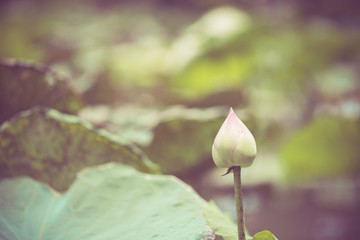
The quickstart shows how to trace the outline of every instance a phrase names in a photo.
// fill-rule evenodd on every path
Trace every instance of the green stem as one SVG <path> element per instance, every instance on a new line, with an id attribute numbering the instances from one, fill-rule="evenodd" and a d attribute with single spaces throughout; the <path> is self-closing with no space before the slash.
<path id="1" fill-rule="evenodd" d="M 242 198 L 241 179 L 241 167 L 239 166 L 235 166 L 233 167 L 234 179 L 234 190 L 235 194 L 236 210 L 237 215 L 238 235 L 238 239 L 241 240 L 245 240 L 245 230 L 244 219 L 243 202 Z"/>

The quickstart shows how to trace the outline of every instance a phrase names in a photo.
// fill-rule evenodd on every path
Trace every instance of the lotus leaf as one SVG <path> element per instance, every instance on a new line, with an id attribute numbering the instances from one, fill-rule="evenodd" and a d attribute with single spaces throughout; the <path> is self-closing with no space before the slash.
<path id="1" fill-rule="evenodd" d="M 360 152 L 358 147 L 360 139 L 359 129 L 360 127 L 358 121 L 353 119 L 345 119 L 337 117 L 323 116 L 316 119 L 296 132 L 284 145 L 282 151 L 282 161 L 286 174 L 288 180 L 293 181 L 299 181 L 333 177 L 359 173 L 360 166 L 359 161 Z"/>
<path id="2" fill-rule="evenodd" d="M 263 231 L 262 231 L 258 233 L 254 236 L 252 240 L 279 240 L 269 231 L 265 230 Z"/>
<path id="3" fill-rule="evenodd" d="M 5 194 L 0 194 L 0 239 L 8 239 L 12 240 L 21 239 L 48 239 L 55 240 L 82 239 L 86 240 L 105 239 L 149 239 L 166 240 L 170 239 L 189 240 L 208 240 L 221 239 L 228 240 L 235 239 L 236 231 L 234 227 L 228 229 L 226 237 L 216 234 L 223 231 L 217 222 L 220 222 L 224 219 L 224 214 L 218 211 L 213 204 L 209 204 L 197 195 L 191 188 L 174 177 L 170 176 L 143 174 L 128 166 L 114 163 L 109 163 L 81 171 L 75 181 L 66 193 L 61 194 L 53 190 L 46 185 L 27 177 L 4 180 L 0 183 L 0 192 Z M 207 218 L 218 218 L 209 225 Z M 233 227 L 234 222 L 227 222 Z"/>
<path id="4" fill-rule="evenodd" d="M 35 65 L 27 64 L 20 62 L 4 61 L 0 63 L 0 109 L 2 109 L 0 113 L 0 123 L 5 121 L 17 113 L 36 105 L 41 105 L 47 107 L 51 107 L 66 113 L 75 113 L 80 110 L 83 104 L 81 99 L 69 86 L 67 81 L 45 66 L 41 65 Z"/>
<path id="5" fill-rule="evenodd" d="M 26 175 L 47 183 L 57 190 L 60 191 L 67 189 L 74 180 L 77 172 L 87 166 L 96 165 L 107 162 L 119 162 L 130 165 L 142 171 L 154 173 L 158 171 L 157 167 L 136 147 L 118 136 L 113 135 L 103 130 L 99 131 L 95 130 L 88 122 L 81 121 L 75 116 L 63 114 L 53 109 L 47 109 L 40 107 L 36 107 L 27 111 L 21 112 L 9 121 L 4 123 L 0 128 L 0 178 Z"/>
<path id="6" fill-rule="evenodd" d="M 207 164 L 212 164 L 212 161 L 207 161 L 210 157 L 212 143 L 217 132 L 223 121 L 223 116 L 221 111 L 213 111 L 209 108 L 204 110 L 196 109 L 179 109 L 179 115 L 173 114 L 173 116 L 168 118 L 163 118 L 161 122 L 153 129 L 154 135 L 153 140 L 149 146 L 143 148 L 145 153 L 152 159 L 161 166 L 162 171 L 169 174 L 186 175 L 191 175 L 190 171 Z"/>

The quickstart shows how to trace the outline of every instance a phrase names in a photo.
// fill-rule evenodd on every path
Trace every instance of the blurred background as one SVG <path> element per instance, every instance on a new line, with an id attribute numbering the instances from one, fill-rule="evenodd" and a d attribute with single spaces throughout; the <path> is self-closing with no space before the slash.
<path id="1" fill-rule="evenodd" d="M 306 1 L 262 0 L 248 1 L 222 0 L 141 0 L 135 1 L 95 0 L 6 0 L 0 2 L 0 59 L 16 59 L 32 64 L 43 63 L 66 78 L 74 92 L 80 95 L 85 105 L 77 114 L 94 125 L 123 136 L 140 147 L 152 161 L 158 163 L 164 173 L 176 175 L 189 184 L 205 199 L 214 201 L 235 218 L 232 175 L 220 177 L 227 169 L 216 169 L 211 158 L 211 145 L 231 106 L 249 128 L 257 140 L 258 154 L 253 166 L 243 170 L 246 224 L 251 235 L 267 228 L 280 239 L 297 240 L 325 240 L 357 239 L 360 234 L 360 57 L 360 3 L 354 0 L 337 1 L 333 0 Z M 3 122 L 14 113 L 1 114 Z"/>

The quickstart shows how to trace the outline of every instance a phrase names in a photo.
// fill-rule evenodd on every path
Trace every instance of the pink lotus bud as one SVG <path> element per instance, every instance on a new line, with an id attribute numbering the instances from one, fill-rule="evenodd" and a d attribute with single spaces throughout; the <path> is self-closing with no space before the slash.
<path id="1" fill-rule="evenodd" d="M 255 157 L 257 152 L 255 139 L 251 133 L 241 120 L 237 117 L 232 108 L 230 108 L 229 114 L 220 129 L 215 138 L 212 148 L 212 156 L 215 163 L 218 167 L 225 168 L 230 168 L 234 166 L 247 167 L 251 165 Z"/>

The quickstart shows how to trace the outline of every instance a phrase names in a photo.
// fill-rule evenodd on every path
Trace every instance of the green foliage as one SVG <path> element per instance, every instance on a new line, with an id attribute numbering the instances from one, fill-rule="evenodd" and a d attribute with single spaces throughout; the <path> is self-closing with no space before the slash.
<path id="1" fill-rule="evenodd" d="M 152 130 L 162 119 L 163 111 L 153 107 L 142 107 L 134 104 L 124 105 L 116 108 L 112 108 L 106 105 L 90 106 L 83 109 L 79 114 L 80 118 L 104 127 L 113 133 L 117 134 L 142 147 L 150 144 L 153 138 L 153 134 Z"/>
<path id="2" fill-rule="evenodd" d="M 226 218 L 213 204 L 209 204 L 202 199 L 190 188 L 175 178 L 170 176 L 150 175 L 141 173 L 127 166 L 118 164 L 109 164 L 82 171 L 67 192 L 60 194 L 43 184 L 25 177 L 1 181 L 0 186 L 0 192 L 5 193 L 0 195 L 0 238 L 12 240 L 19 239 L 124 239 L 164 239 L 215 240 L 214 231 L 221 239 L 228 240 L 235 239 L 230 232 L 225 232 L 221 225 L 215 221 L 215 218 L 222 219 Z M 233 222 L 227 221 L 233 227 Z"/>
<path id="3" fill-rule="evenodd" d="M 344 119 L 333 117 L 321 117 L 305 126 L 293 135 L 284 145 L 282 151 L 283 164 L 287 178 L 292 181 L 310 180 L 319 178 L 339 176 L 359 172 L 360 168 L 360 164 L 358 160 L 360 153 L 358 146 L 360 140 L 359 125 L 357 121 L 350 119 Z"/>
<path id="4" fill-rule="evenodd" d="M 209 202 L 208 204 L 204 206 L 204 215 L 207 221 L 207 222 L 216 235 L 216 236 L 221 237 L 223 237 L 219 239 L 233 240 L 237 240 L 237 227 L 234 223 L 230 217 L 221 212 L 215 204 L 214 202 Z M 247 238 L 250 237 L 251 236 L 247 236 Z"/>
<path id="5" fill-rule="evenodd" d="M 186 96 L 195 99 L 220 91 L 240 87 L 247 77 L 252 66 L 252 58 L 245 54 L 241 55 L 237 53 L 226 52 L 226 54 L 211 53 L 211 49 L 221 49 L 229 45 L 237 35 L 241 35 L 249 29 L 251 24 L 251 19 L 246 13 L 238 9 L 227 7 L 221 7 L 212 10 L 203 15 L 200 19 L 186 29 L 186 31 L 176 39 L 174 43 L 175 49 L 186 49 L 186 53 L 180 52 L 176 52 L 179 66 L 182 66 L 181 61 L 186 63 L 177 76 L 174 85 L 178 88 L 182 89 Z"/>
<path id="6" fill-rule="evenodd" d="M 149 157 L 149 158 L 160 166 L 162 172 L 172 174 L 192 174 L 188 172 L 200 166 L 213 164 L 208 159 L 210 158 L 212 142 L 227 113 L 228 109 L 220 107 L 212 108 L 186 108 L 182 106 L 174 106 L 161 109 L 162 108 L 148 107 L 146 108 L 134 105 L 124 106 L 112 109 L 106 106 L 90 107 L 83 109 L 80 114 L 82 118 L 95 122 L 100 125 L 104 125 L 113 132 L 130 140 L 140 146 Z"/>
<path id="7" fill-rule="evenodd" d="M 211 154 L 211 147 L 215 136 L 223 120 L 221 112 L 217 111 L 211 111 L 211 109 L 187 109 L 189 110 L 183 109 L 178 113 L 181 114 L 169 119 L 165 119 L 158 124 L 153 130 L 154 138 L 151 143 L 151 144 L 144 148 L 143 149 L 152 160 L 160 165 L 163 172 L 171 174 L 191 174 L 190 170 L 200 166 L 203 164 L 211 164 L 208 160 Z"/>
<path id="8" fill-rule="evenodd" d="M 262 231 L 256 234 L 252 239 L 253 240 L 279 240 L 269 231 L 265 230 L 263 231 Z"/>
<path id="9" fill-rule="evenodd" d="M 9 121 L 4 123 L 0 129 L 0 161 L 1 177 L 18 176 L 26 175 L 45 182 L 49 184 L 57 190 L 64 190 L 68 188 L 75 178 L 77 172 L 87 166 L 92 166 L 107 162 L 119 162 L 130 165 L 144 172 L 158 172 L 157 167 L 151 162 L 147 158 L 138 148 L 118 136 L 109 133 L 105 131 L 96 131 L 89 123 L 81 121 L 75 116 L 67 115 L 61 113 L 53 109 L 50 110 L 42 108 L 37 107 L 21 113 Z"/>
<path id="10" fill-rule="evenodd" d="M 229 54 L 224 56 L 211 58 L 211 56 L 207 56 L 203 59 L 197 61 L 193 63 L 178 76 L 179 80 L 176 86 L 190 92 L 192 94 L 187 96 L 196 99 L 209 95 L 214 92 L 234 88 L 240 88 L 248 75 L 252 64 L 251 59 L 244 57 Z"/>
<path id="11" fill-rule="evenodd" d="M 251 183 L 286 181 L 295 182 L 340 176 L 349 176 L 360 173 L 358 155 L 360 104 L 357 66 L 360 59 L 360 30 L 319 18 L 301 18 L 297 9 L 281 3 L 244 3 L 248 8 L 229 7 L 207 8 L 203 7 L 230 3 L 210 1 L 152 1 L 148 2 L 108 1 L 99 5 L 98 1 L 42 1 L 40 12 L 36 1 L 0 4 L 0 26 L 1 32 L 0 59 L 13 58 L 41 62 L 45 65 L 37 65 L 5 61 L 0 64 L 0 142 L 0 178 L 13 177 L 27 175 L 48 184 L 57 190 L 66 190 L 74 180 L 77 172 L 86 167 L 112 161 L 130 165 L 143 172 L 158 172 L 157 166 L 149 161 L 130 141 L 138 145 L 164 172 L 184 177 L 195 173 L 200 187 L 205 178 L 200 170 L 213 165 L 210 154 L 214 138 L 227 113 L 220 110 L 212 115 L 210 107 L 234 107 L 246 109 L 247 124 L 254 134 L 259 150 L 258 158 L 245 177 Z M 210 204 L 203 207 L 206 221 L 218 239 L 236 239 L 234 226 Z M 98 130 L 74 116 L 65 115 L 53 110 L 37 108 L 21 113 L 36 105 L 44 106 L 69 114 L 79 114 L 80 118 L 91 120 L 97 128 L 111 131 L 114 135 Z M 271 233 L 264 231 L 257 234 L 253 239 L 275 239 Z M 178 227 L 168 228 L 164 224 L 163 233 L 149 238 L 160 239 Z M 70 77 L 66 80 L 49 70 L 48 66 Z M 20 184 L 38 185 L 30 180 L 13 180 Z M 83 99 L 89 104 L 106 104 L 106 106 L 84 106 Z M 56 198 L 66 200 L 72 191 Z M 129 195 L 129 199 L 139 200 L 137 195 Z M 14 232 L 21 232 L 14 223 Z M 177 103 L 186 106 L 178 109 Z M 21 187 L 14 183 L 11 188 Z M 70 2 L 72 11 L 67 10 Z M 203 238 L 201 234 L 193 237 Z"/>
<path id="12" fill-rule="evenodd" d="M 70 89 L 67 81 L 66 81 L 44 66 L 38 66 L 17 62 L 0 62 L 0 110 L 0 124 L 17 113 L 36 105 L 40 105 L 54 108 L 66 113 L 75 113 L 79 111 L 83 105 L 80 97 Z"/>

